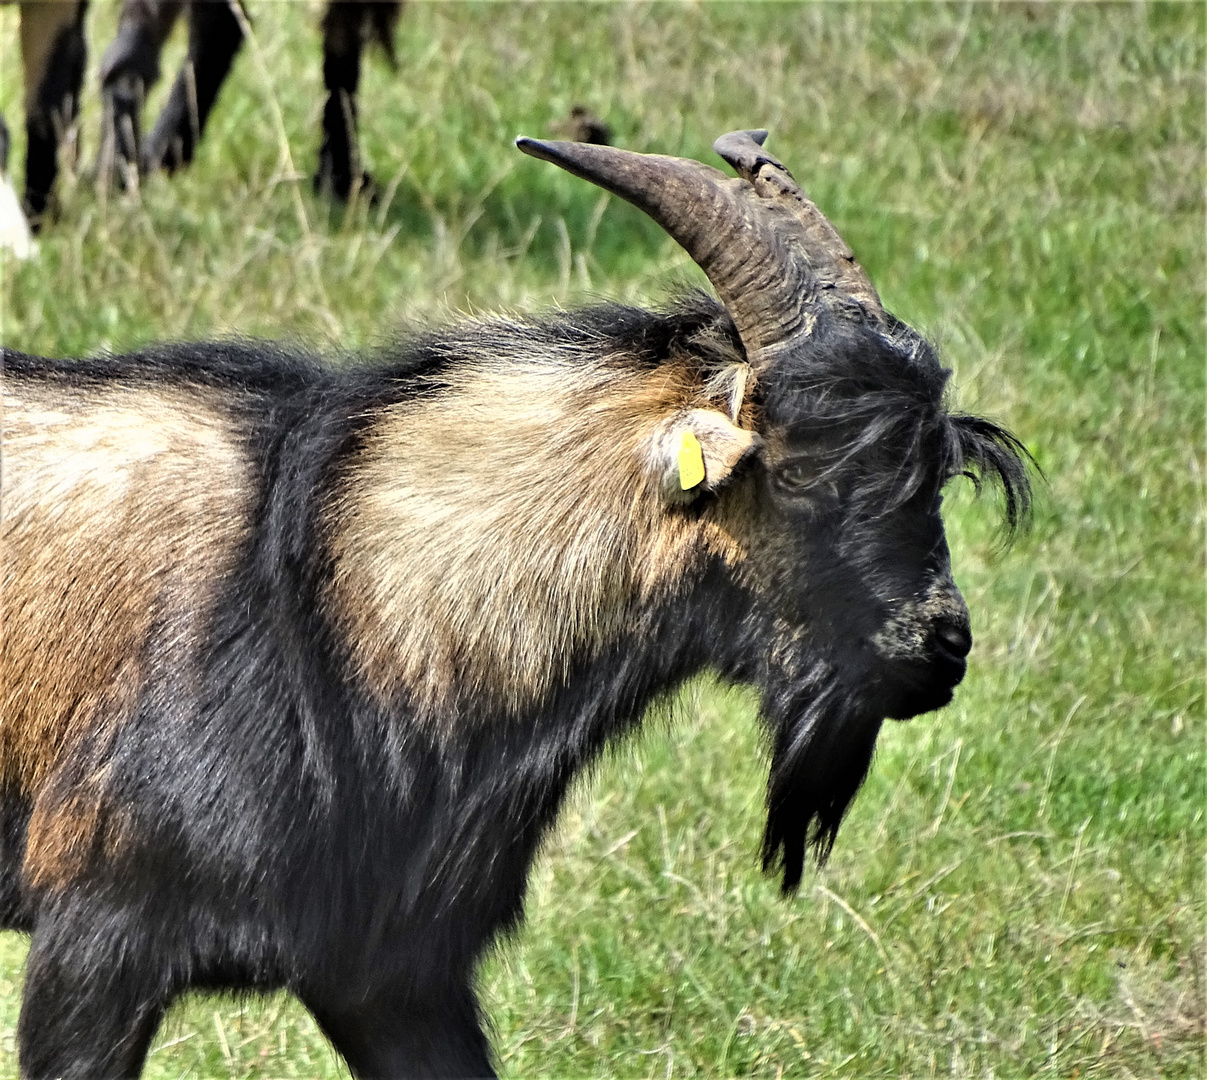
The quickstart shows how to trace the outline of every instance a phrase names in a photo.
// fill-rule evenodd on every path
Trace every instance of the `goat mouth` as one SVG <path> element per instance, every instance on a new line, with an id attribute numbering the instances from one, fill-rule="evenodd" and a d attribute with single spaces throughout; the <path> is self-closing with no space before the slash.
<path id="1" fill-rule="evenodd" d="M 925 659 L 914 662 L 900 661 L 894 664 L 879 687 L 884 697 L 884 715 L 889 719 L 906 720 L 943 707 L 953 700 L 955 687 L 963 680 L 967 666 L 964 659 L 947 650 L 935 650 Z"/>
<path id="2" fill-rule="evenodd" d="M 943 707 L 954 699 L 954 687 L 935 687 L 901 696 L 887 713 L 887 718 L 900 721 L 906 721 Z"/>

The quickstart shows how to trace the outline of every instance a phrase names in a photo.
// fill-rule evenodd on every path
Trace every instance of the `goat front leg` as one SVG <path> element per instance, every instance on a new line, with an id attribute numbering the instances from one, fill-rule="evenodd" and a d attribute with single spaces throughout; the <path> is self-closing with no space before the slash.
<path id="1" fill-rule="evenodd" d="M 37 231 L 48 208 L 58 170 L 58 157 L 61 144 L 74 130 L 86 60 L 86 47 L 83 26 L 87 0 L 54 0 L 37 3 L 25 1 L 20 4 L 20 36 L 25 89 L 27 146 L 26 157 L 25 208 L 33 231 Z"/>
<path id="2" fill-rule="evenodd" d="M 461 985 L 408 994 L 383 994 L 368 1000 L 320 1004 L 300 995 L 357 1080 L 405 1080 L 409 1078 L 457 1078 L 461 1080 L 496 1077 L 490 1062 L 488 1042 L 482 1030 L 477 1003 L 467 981 Z"/>
<path id="3" fill-rule="evenodd" d="M 369 4 L 358 2 L 330 2 L 323 19 L 323 74 L 327 98 L 324 107 L 318 165 L 313 181 L 315 192 L 326 192 L 345 201 L 355 188 L 373 197 L 372 178 L 362 169 L 359 151 L 357 97 Z"/>
<path id="4" fill-rule="evenodd" d="M 147 172 L 161 168 L 172 172 L 191 163 L 213 105 L 243 40 L 243 31 L 240 21 L 228 0 L 192 0 L 189 9 L 189 36 L 188 53 L 165 104 L 146 143 L 142 164 Z"/>
<path id="5" fill-rule="evenodd" d="M 111 177 L 121 186 L 127 186 L 130 170 L 141 169 L 141 115 L 146 95 L 160 78 L 160 56 L 165 43 L 184 5 L 185 0 L 124 0 L 117 35 L 103 56 L 100 75 L 104 110 L 97 172 L 103 183 Z"/>
<path id="6" fill-rule="evenodd" d="M 113 1080 L 139 1077 L 152 1039 L 173 994 L 163 986 L 153 951 L 133 948 L 138 932 L 109 910 L 90 919 L 85 913 L 44 911 L 40 911 L 28 956 L 24 994 L 17 1032 L 19 1069 L 22 1080 Z"/>

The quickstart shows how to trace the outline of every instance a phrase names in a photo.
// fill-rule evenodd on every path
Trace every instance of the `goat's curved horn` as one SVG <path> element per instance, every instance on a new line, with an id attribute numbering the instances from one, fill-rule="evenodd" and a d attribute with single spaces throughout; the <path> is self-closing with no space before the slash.
<path id="1" fill-rule="evenodd" d="M 551 162 L 622 197 L 644 211 L 684 247 L 709 278 L 735 322 L 755 371 L 767 366 L 796 336 L 809 333 L 818 306 L 857 306 L 865 316 L 881 322 L 885 316 L 875 289 L 833 226 L 803 192 L 780 162 L 760 148 L 766 131 L 738 131 L 722 136 L 713 147 L 742 177 L 736 180 L 699 161 L 659 155 L 647 155 L 600 145 L 517 138 L 516 144 L 523 152 Z"/>
<path id="2" fill-rule="evenodd" d="M 885 314 L 876 290 L 852 251 L 833 225 L 800 187 L 785 166 L 762 148 L 767 131 L 733 131 L 714 141 L 713 150 L 751 184 L 759 196 L 783 206 L 795 217 L 803 234 L 803 245 L 808 255 L 810 270 L 819 288 L 834 289 L 858 302 L 868 316 L 883 324 Z"/>

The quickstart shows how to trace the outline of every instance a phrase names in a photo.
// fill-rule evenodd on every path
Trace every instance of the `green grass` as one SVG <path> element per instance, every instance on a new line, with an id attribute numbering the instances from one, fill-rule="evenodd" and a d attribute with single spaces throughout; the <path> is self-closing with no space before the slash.
<path id="1" fill-rule="evenodd" d="M 978 640 L 967 680 L 943 713 L 885 729 L 873 773 L 843 829 L 832 861 L 787 902 L 756 868 L 765 767 L 749 694 L 703 682 L 685 691 L 672 723 L 655 722 L 580 784 L 533 877 L 527 926 L 480 974 L 506 1076 L 1201 1077 L 1206 1070 L 1207 958 L 1204 897 L 1204 57 L 1199 5 L 411 5 L 401 21 L 398 75 L 373 60 L 364 75 L 365 154 L 389 195 L 379 207 L 329 208 L 289 171 L 312 168 L 320 103 L 317 4 L 259 4 L 254 10 L 263 63 L 242 55 L 192 171 L 129 196 L 97 194 L 84 169 L 64 182 L 62 219 L 43 237 L 38 261 L 2 267 L 4 344 L 56 356 L 132 348 L 153 339 L 239 334 L 292 336 L 346 351 L 381 341 L 413 319 L 446 319 L 461 311 L 543 307 L 601 295 L 646 302 L 699 275 L 682 252 L 634 210 L 510 148 L 515 133 L 541 134 L 579 101 L 608 117 L 622 146 L 708 158 L 717 133 L 756 124 L 851 242 L 892 309 L 939 340 L 965 406 L 1003 419 L 1026 440 L 1048 475 L 1031 532 L 1003 553 L 987 505 L 962 492 L 948 500 L 950 541 Z M 172 1011 L 148 1066 L 150 1077 L 342 1076 L 314 1023 L 292 1002 L 193 998 Z M 0 936 L 0 1077 L 12 1077 L 24 942 Z M 95 4 L 90 20 L 92 51 L 82 162 L 96 153 L 96 62 L 113 29 L 114 5 Z M 21 114 L 13 8 L 0 8 L 0 103 L 11 122 Z"/>

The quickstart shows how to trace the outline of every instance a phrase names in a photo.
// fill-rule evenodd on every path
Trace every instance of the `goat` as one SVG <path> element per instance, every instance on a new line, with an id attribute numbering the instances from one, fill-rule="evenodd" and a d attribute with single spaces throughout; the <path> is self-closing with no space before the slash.
<path id="1" fill-rule="evenodd" d="M 142 172 L 173 171 L 190 164 L 215 100 L 243 40 L 246 23 L 241 0 L 124 0 L 117 36 L 105 52 L 101 66 L 104 114 L 99 171 L 123 176 L 130 167 Z M 323 136 L 314 181 L 316 191 L 328 191 L 340 199 L 347 199 L 354 190 L 373 191 L 372 179 L 360 168 L 357 144 L 357 94 L 362 53 L 366 38 L 374 37 L 394 64 L 393 36 L 402 0 L 328 0 L 323 20 L 323 73 L 327 94 L 322 123 Z M 140 119 L 144 97 L 160 76 L 160 53 L 180 13 L 187 8 L 189 24 L 188 53 L 150 136 L 142 143 Z"/>
<path id="2" fill-rule="evenodd" d="M 358 1077 L 493 1075 L 470 981 L 483 952 L 520 922 L 528 869 L 573 777 L 658 700 L 704 668 L 759 688 L 772 750 L 762 860 L 793 891 L 810 847 L 823 860 L 868 768 L 882 720 L 921 715 L 950 701 L 972 645 L 967 608 L 952 578 L 939 504 L 944 483 L 961 473 L 1000 481 L 1011 526 L 1029 505 L 1028 455 L 1015 437 L 994 423 L 946 408 L 947 373 L 923 337 L 887 313 L 851 250 L 754 132 L 731 132 L 715 144 L 738 178 L 697 162 L 586 144 L 517 140 L 519 148 L 614 192 L 651 215 L 702 267 L 721 299 L 692 293 L 656 312 L 609 304 L 561 315 L 472 321 L 417 337 L 374 366 L 332 367 L 284 346 L 240 342 L 158 346 L 134 355 L 68 362 L 5 352 L 0 767 L 0 924 L 32 933 L 18 1037 L 23 1077 L 136 1076 L 164 1008 L 187 987 L 293 991 Z"/>
<path id="3" fill-rule="evenodd" d="M 79 99 L 86 62 L 86 46 L 83 29 L 88 0 L 22 0 L 19 9 L 27 141 L 23 206 L 31 231 L 38 232 L 49 205 L 57 175 L 59 148 L 66 134 L 72 129 L 79 110 Z M 0 122 L 7 143 L 7 128 Z"/>

